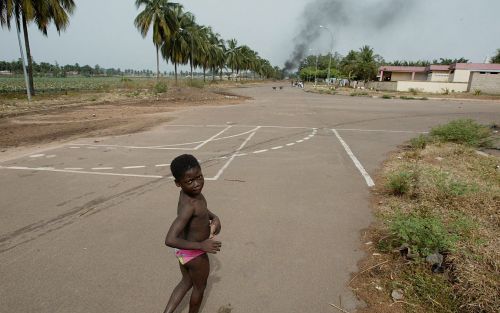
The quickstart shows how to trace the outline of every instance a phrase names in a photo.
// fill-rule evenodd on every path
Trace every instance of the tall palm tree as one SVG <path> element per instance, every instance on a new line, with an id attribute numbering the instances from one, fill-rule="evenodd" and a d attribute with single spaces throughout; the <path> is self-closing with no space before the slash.
<path id="1" fill-rule="evenodd" d="M 0 0 L 0 23 L 2 27 L 7 26 L 10 30 L 10 19 L 13 18 L 18 25 L 22 24 L 28 64 L 29 88 L 34 96 L 33 68 L 31 52 L 29 41 L 28 28 L 28 23 L 34 22 L 42 33 L 47 37 L 47 29 L 50 23 L 53 22 L 58 32 L 65 30 L 69 23 L 69 15 L 72 14 L 75 8 L 75 4 L 73 0 L 47 0 L 43 1 L 37 0 Z"/>
<path id="2" fill-rule="evenodd" d="M 182 6 L 178 6 L 172 10 L 172 20 L 173 26 L 171 36 L 164 41 L 161 47 L 161 51 L 162 55 L 166 60 L 170 60 L 174 65 L 176 85 L 178 80 L 177 71 L 177 64 L 188 64 L 191 48 L 190 43 L 190 34 L 184 30 L 191 26 L 194 19 L 194 16 L 189 12 L 184 12 Z"/>
<path id="3" fill-rule="evenodd" d="M 164 41 L 171 37 L 175 29 L 175 25 L 172 21 L 172 17 L 173 11 L 182 6 L 180 4 L 171 2 L 168 0 L 136 0 L 135 4 L 137 9 L 144 5 L 144 9 L 137 16 L 134 21 L 134 24 L 144 38 L 146 37 L 152 24 L 153 29 L 152 34 L 152 39 L 156 49 L 157 63 L 157 81 L 159 78 L 159 53 L 160 47 Z"/>
<path id="4" fill-rule="evenodd" d="M 241 57 L 242 59 L 241 52 L 240 54 L 241 47 L 237 45 L 237 40 L 235 39 L 231 39 L 227 41 L 226 59 L 226 63 L 231 69 L 231 76 L 235 75 L 234 74 L 234 70 L 239 68 L 241 61 Z"/>

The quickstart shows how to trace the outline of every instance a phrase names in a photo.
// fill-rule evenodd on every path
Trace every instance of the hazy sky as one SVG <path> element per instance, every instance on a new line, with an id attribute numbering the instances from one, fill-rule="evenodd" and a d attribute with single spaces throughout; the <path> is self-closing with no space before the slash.
<path id="1" fill-rule="evenodd" d="M 306 20 L 312 30 L 324 23 L 332 30 L 334 38 L 333 49 L 344 55 L 351 49 L 357 50 L 366 43 L 387 60 L 409 60 L 465 57 L 473 62 L 483 62 L 486 57 L 493 55 L 500 46 L 500 0 L 360 0 L 356 1 L 346 0 L 185 0 L 181 2 L 187 11 L 194 13 L 198 23 L 210 26 L 225 39 L 236 38 L 239 44 L 246 44 L 272 63 L 281 67 L 289 59 L 297 42 L 305 39 L 296 37 L 305 31 Z M 43 37 L 34 25 L 30 27 L 30 38 L 31 50 L 35 61 L 57 62 L 62 65 L 76 63 L 119 68 L 156 69 L 155 50 L 150 37 L 143 39 L 132 23 L 138 13 L 133 0 L 75 0 L 77 7 L 67 30 L 58 35 L 54 28 L 49 29 L 48 37 Z M 11 31 L 0 29 L 0 60 L 13 60 L 19 58 L 19 50 L 14 26 Z M 321 53 L 329 52 L 331 41 L 328 31 L 319 29 L 318 38 L 307 39 L 306 46 Z M 171 70 L 164 60 L 161 64 L 161 70 Z M 396 9 L 386 4 L 392 2 L 402 4 Z M 328 11 L 323 6 L 331 6 Z M 342 16 L 336 15 L 341 10 Z M 380 26 L 382 19 L 385 26 Z"/>

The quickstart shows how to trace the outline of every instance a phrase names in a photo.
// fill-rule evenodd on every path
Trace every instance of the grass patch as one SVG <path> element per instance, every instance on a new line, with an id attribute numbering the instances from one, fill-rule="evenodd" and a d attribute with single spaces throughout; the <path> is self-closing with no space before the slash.
<path id="1" fill-rule="evenodd" d="M 490 138 L 491 133 L 489 128 L 478 123 L 470 119 L 460 119 L 458 120 L 452 121 L 447 124 L 433 128 L 430 133 L 431 136 L 442 142 L 451 142 L 476 147 L 486 147 L 491 146 L 491 142 Z"/>
<path id="2" fill-rule="evenodd" d="M 369 93 L 367 92 L 353 92 L 349 95 L 352 96 L 369 96 Z"/>
<path id="3" fill-rule="evenodd" d="M 392 99 L 393 97 L 393 96 L 386 94 L 382 95 L 382 98 L 385 99 Z"/>
<path id="4" fill-rule="evenodd" d="M 429 136 L 422 135 L 410 141 L 410 148 L 397 153 L 386 162 L 375 191 L 378 196 L 377 216 L 379 220 L 370 231 L 369 241 L 374 243 L 370 249 L 369 265 L 382 264 L 360 274 L 366 281 L 360 281 L 356 288 L 365 288 L 359 294 L 373 295 L 373 286 L 382 286 L 386 303 L 385 309 L 376 312 L 393 312 L 397 306 L 403 312 L 444 312 L 491 313 L 500 311 L 500 259 L 498 255 L 500 241 L 498 236 L 500 225 L 500 172 L 497 168 L 500 158 L 493 156 L 486 157 L 478 155 L 473 145 L 486 139 L 484 127 L 469 120 L 459 120 L 435 128 Z M 404 298 L 395 304 L 391 297 L 391 291 L 401 288 Z M 380 298 L 371 300 L 369 296 L 363 298 L 370 306 L 380 308 Z M 463 130 L 467 133 L 479 133 L 480 136 L 461 136 L 449 136 L 449 134 L 462 134 Z M 440 255 L 439 264 L 430 262 Z"/>
<path id="5" fill-rule="evenodd" d="M 187 86 L 196 88 L 200 88 L 201 89 L 205 87 L 205 82 L 201 81 L 203 80 L 195 79 L 191 79 L 187 81 Z"/>
<path id="6" fill-rule="evenodd" d="M 155 94 L 161 94 L 167 92 L 168 88 L 167 83 L 163 81 L 158 81 L 154 86 L 153 90 Z"/>

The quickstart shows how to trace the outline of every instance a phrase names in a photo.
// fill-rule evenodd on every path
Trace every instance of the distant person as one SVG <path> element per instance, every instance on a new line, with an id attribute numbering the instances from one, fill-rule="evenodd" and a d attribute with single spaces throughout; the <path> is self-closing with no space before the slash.
<path id="1" fill-rule="evenodd" d="M 177 216 L 170 227 L 165 240 L 166 245 L 175 249 L 175 255 L 178 259 L 182 278 L 173 291 L 164 312 L 169 313 L 174 312 L 186 293 L 192 288 L 189 309 L 189 313 L 199 312 L 208 278 L 210 266 L 207 253 L 215 253 L 221 250 L 221 242 L 212 239 L 221 231 L 221 224 L 219 218 L 208 210 L 206 200 L 201 192 L 204 185 L 204 179 L 200 165 L 195 157 L 191 155 L 184 154 L 177 157 L 171 162 L 170 168 L 175 180 L 176 186 L 181 188 L 178 201 Z"/>

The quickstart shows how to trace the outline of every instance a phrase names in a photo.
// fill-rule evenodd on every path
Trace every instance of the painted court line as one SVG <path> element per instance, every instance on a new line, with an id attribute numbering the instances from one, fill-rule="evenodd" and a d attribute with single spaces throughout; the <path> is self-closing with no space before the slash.
<path id="1" fill-rule="evenodd" d="M 208 139 L 204 141 L 200 144 L 193 149 L 196 150 L 197 150 L 209 142 L 213 140 L 220 135 L 225 132 L 233 126 L 230 126 L 232 125 L 228 126 L 224 129 L 218 133 Z"/>
<path id="2" fill-rule="evenodd" d="M 4 167 L 0 166 L 0 169 L 24 170 L 37 171 L 59 172 L 66 173 L 88 174 L 92 175 L 115 176 L 133 177 L 148 178 L 169 178 L 169 177 L 154 175 L 147 175 L 125 174 L 114 173 L 98 172 L 79 171 L 75 170 L 64 170 L 49 168 L 38 168 L 16 167 Z"/>
<path id="3" fill-rule="evenodd" d="M 233 154 L 230 158 L 213 178 L 215 180 L 216 180 L 221 176 L 224 171 L 239 153 L 244 147 L 251 139 L 257 132 L 260 128 L 260 126 L 259 126 L 255 128 L 254 129 L 254 130 L 238 148 Z"/>
<path id="4" fill-rule="evenodd" d="M 336 136 L 353 162 L 360 172 L 364 178 L 368 186 L 371 187 L 375 186 L 374 182 L 370 176 L 366 171 L 362 165 L 353 153 L 349 146 L 346 143 L 339 134 L 337 130 L 336 129 L 332 129 L 333 132 Z"/>
<path id="5" fill-rule="evenodd" d="M 378 132 L 397 133 L 420 133 L 424 134 L 429 132 L 417 131 L 412 131 L 394 130 L 382 130 L 364 129 L 341 129 L 339 128 L 335 130 L 344 131 L 350 131 L 369 132 Z"/>
<path id="6" fill-rule="evenodd" d="M 147 166 L 125 166 L 127 167 L 122 167 L 122 169 L 135 169 L 144 168 Z"/>

